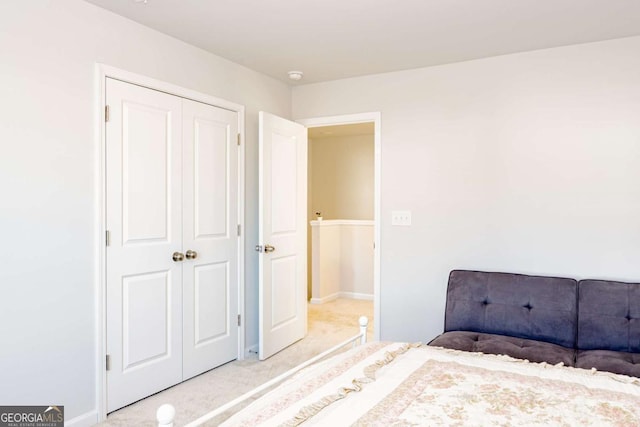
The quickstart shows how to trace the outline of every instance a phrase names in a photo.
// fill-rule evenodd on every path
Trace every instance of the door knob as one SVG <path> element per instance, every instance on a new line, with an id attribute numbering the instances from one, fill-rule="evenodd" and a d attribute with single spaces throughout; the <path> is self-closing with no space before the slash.
<path id="1" fill-rule="evenodd" d="M 180 262 L 184 260 L 184 254 L 183 254 L 180 252 L 174 252 L 172 256 L 173 261 L 176 262 Z"/>
<path id="2" fill-rule="evenodd" d="M 267 253 L 273 252 L 275 251 L 275 247 L 274 247 L 270 245 L 265 245 L 264 250 Z"/>
<path id="3" fill-rule="evenodd" d="M 190 260 L 196 259 L 198 255 L 199 254 L 195 251 L 191 250 L 187 250 L 185 254 L 185 257 Z"/>

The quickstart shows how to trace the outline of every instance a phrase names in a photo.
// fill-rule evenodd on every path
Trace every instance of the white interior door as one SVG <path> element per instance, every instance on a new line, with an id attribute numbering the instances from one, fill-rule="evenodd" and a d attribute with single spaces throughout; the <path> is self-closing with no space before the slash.
<path id="1" fill-rule="evenodd" d="M 237 234 L 238 217 L 237 213 L 238 199 L 237 171 L 238 167 L 238 120 L 235 112 L 188 100 L 183 100 L 183 191 L 184 211 L 183 246 L 186 258 L 183 266 L 184 337 L 184 361 L 183 378 L 187 379 L 236 358 L 238 350 L 238 327 L 235 321 L 238 313 L 237 262 L 238 239 Z"/>
<path id="2" fill-rule="evenodd" d="M 106 225 L 111 240 L 107 248 L 107 351 L 112 365 L 107 373 L 108 412 L 182 381 L 182 265 L 172 259 L 172 253 L 182 251 L 182 205 L 181 102 L 180 98 L 107 78 L 107 103 L 110 107 L 110 119 L 106 127 Z"/>
<path id="3" fill-rule="evenodd" d="M 259 119 L 259 267 L 259 359 L 263 360 L 304 337 L 307 327 L 307 260 L 306 229 L 307 181 L 307 129 L 303 126 L 268 113 L 260 112 Z"/>
<path id="4" fill-rule="evenodd" d="M 106 102 L 110 109 L 110 119 L 106 126 L 106 227 L 111 238 L 106 250 L 107 324 L 107 352 L 111 365 L 107 373 L 107 412 L 112 411 L 236 358 L 238 350 L 238 180 L 238 113 L 112 79 L 106 79 Z"/>

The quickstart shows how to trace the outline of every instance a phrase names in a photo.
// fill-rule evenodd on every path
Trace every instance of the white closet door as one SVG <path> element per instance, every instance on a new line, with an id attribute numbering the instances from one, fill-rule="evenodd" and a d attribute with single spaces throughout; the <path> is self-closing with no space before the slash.
<path id="1" fill-rule="evenodd" d="M 263 360 L 304 337 L 307 327 L 307 176 L 307 129 L 303 126 L 271 114 L 259 112 L 259 229 L 259 240 L 262 250 L 259 261 L 259 359 Z"/>
<path id="2" fill-rule="evenodd" d="M 181 142 L 182 106 L 180 98 L 107 78 L 107 104 L 110 108 L 110 121 L 106 123 L 106 227 L 110 234 L 110 243 L 107 249 L 107 352 L 110 357 L 111 367 L 107 374 L 109 412 L 182 381 L 182 264 L 171 259 L 174 252 L 181 252 L 182 238 L 182 146 Z"/>
<path id="3" fill-rule="evenodd" d="M 184 380 L 236 358 L 238 351 L 238 327 L 236 322 L 238 311 L 237 266 L 238 185 L 237 181 L 238 149 L 237 143 L 238 125 L 237 113 L 197 102 L 183 100 L 183 191 L 184 211 L 183 246 L 186 258 L 183 264 L 184 345 Z"/>

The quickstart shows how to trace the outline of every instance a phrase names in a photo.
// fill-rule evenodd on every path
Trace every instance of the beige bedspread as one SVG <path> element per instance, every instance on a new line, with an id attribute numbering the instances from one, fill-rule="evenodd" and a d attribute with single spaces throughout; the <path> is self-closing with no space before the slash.
<path id="1" fill-rule="evenodd" d="M 397 343 L 369 343 L 302 371 L 297 376 L 261 398 L 227 421 L 223 426 L 278 426 L 282 425 L 355 426 L 581 426 L 640 426 L 640 379 L 613 374 L 523 361 L 507 357 L 460 352 L 438 348 Z"/>

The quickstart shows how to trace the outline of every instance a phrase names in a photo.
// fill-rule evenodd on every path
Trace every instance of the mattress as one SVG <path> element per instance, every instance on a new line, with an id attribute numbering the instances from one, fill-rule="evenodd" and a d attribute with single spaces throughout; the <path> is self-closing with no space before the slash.
<path id="1" fill-rule="evenodd" d="M 338 355 L 304 370 L 227 420 L 223 426 L 293 426 L 297 425 L 340 426 L 399 426 L 422 425 L 471 426 L 521 425 L 534 426 L 562 425 L 573 426 L 595 425 L 602 426 L 621 426 L 640 425 L 640 379 L 633 377 L 544 363 L 534 363 L 509 357 L 465 352 L 418 344 L 373 342 Z"/>

